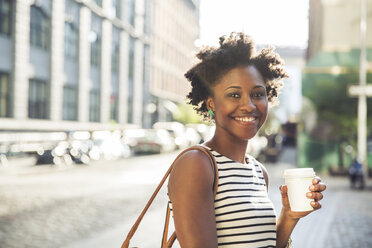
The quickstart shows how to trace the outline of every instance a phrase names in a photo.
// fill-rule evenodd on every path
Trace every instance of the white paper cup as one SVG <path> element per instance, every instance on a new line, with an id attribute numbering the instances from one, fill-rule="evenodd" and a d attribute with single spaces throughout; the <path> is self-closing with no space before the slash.
<path id="1" fill-rule="evenodd" d="M 314 210 L 310 203 L 314 200 L 306 197 L 306 192 L 310 192 L 309 187 L 312 183 L 313 178 L 315 177 L 315 173 L 313 168 L 297 168 L 295 169 L 285 169 L 283 176 L 285 180 L 285 185 L 287 185 L 288 190 L 288 194 L 290 206 L 292 211 L 298 212 L 305 211 L 309 211 Z"/>

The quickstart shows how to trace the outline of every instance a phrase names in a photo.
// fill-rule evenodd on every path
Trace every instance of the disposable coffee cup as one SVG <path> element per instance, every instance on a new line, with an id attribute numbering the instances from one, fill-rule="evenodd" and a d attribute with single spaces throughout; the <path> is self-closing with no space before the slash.
<path id="1" fill-rule="evenodd" d="M 309 211 L 314 210 L 310 203 L 314 200 L 306 197 L 306 193 L 310 191 L 308 187 L 312 185 L 312 181 L 315 176 L 315 172 L 314 172 L 313 168 L 298 168 L 294 169 L 285 169 L 283 176 L 285 180 L 285 184 L 287 187 L 290 206 L 292 211 L 298 212 L 305 211 Z"/>

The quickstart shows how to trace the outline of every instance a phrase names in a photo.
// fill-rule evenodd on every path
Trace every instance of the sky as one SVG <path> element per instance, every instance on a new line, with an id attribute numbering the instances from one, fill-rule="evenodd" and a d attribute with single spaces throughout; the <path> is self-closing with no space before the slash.
<path id="1" fill-rule="evenodd" d="M 279 46 L 295 46 L 304 48 L 307 46 L 308 32 L 308 0 L 201 0 L 200 13 L 200 25 L 201 31 L 199 45 L 216 45 L 220 36 L 231 33 L 233 31 L 242 31 L 252 36 L 257 44 L 269 44 Z"/>

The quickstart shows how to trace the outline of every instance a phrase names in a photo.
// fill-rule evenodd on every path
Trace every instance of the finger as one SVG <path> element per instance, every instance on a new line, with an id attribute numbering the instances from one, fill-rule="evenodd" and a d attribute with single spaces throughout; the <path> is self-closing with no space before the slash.
<path id="1" fill-rule="evenodd" d="M 325 190 L 326 189 L 326 185 L 324 183 L 320 183 L 315 185 L 310 185 L 309 188 L 310 191 L 317 192 L 321 192 Z"/>
<path id="2" fill-rule="evenodd" d="M 285 185 L 280 185 L 280 187 L 279 188 L 281 192 L 285 192 L 286 194 L 287 190 L 287 186 Z"/>
<path id="3" fill-rule="evenodd" d="M 281 185 L 279 188 L 282 195 L 283 197 L 285 195 L 286 197 L 287 193 L 288 190 L 286 185 Z"/>
<path id="4" fill-rule="evenodd" d="M 307 198 L 314 199 L 315 201 L 319 201 L 323 199 L 323 194 L 318 192 L 309 192 L 306 194 Z"/>
<path id="5" fill-rule="evenodd" d="M 307 198 L 312 199 L 316 200 L 314 201 L 318 201 L 322 199 L 323 199 L 323 194 L 318 192 L 309 192 L 307 193 L 306 194 Z"/>
<path id="6" fill-rule="evenodd" d="M 317 210 L 321 208 L 322 207 L 321 203 L 316 201 L 313 201 L 310 203 L 311 205 L 314 209 L 315 210 Z"/>
<path id="7" fill-rule="evenodd" d="M 319 176 L 315 176 L 313 180 L 312 181 L 313 184 L 315 185 L 320 183 L 321 182 L 321 178 Z"/>

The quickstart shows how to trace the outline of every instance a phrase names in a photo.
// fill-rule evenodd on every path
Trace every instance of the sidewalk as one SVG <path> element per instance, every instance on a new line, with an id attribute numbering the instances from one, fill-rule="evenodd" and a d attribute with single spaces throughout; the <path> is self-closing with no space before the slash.
<path id="1" fill-rule="evenodd" d="M 327 185 L 327 189 L 324 193 L 324 199 L 321 201 L 322 205 L 321 209 L 300 220 L 292 234 L 293 243 L 293 247 L 304 248 L 316 247 L 323 248 L 368 248 L 372 247 L 372 179 L 368 180 L 366 189 L 361 191 L 350 189 L 348 177 L 331 177 L 327 175 L 320 175 L 323 182 Z M 270 174 L 274 171 L 275 177 L 279 177 L 283 169 L 290 166 L 295 167 L 295 150 L 287 149 L 283 153 L 279 163 L 275 164 L 268 164 L 267 168 Z M 271 197 L 279 213 L 281 205 L 275 197 Z"/>

